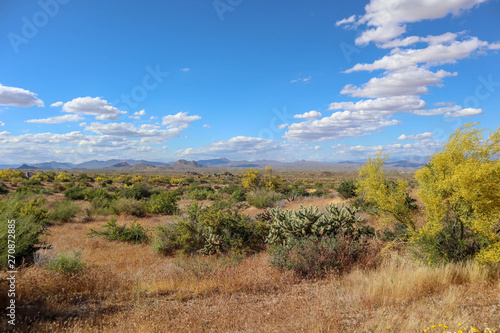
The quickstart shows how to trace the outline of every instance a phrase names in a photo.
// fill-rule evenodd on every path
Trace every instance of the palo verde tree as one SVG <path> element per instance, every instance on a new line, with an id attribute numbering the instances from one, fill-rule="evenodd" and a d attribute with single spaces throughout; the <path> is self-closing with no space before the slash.
<path id="1" fill-rule="evenodd" d="M 384 156 L 381 150 L 377 155 L 375 159 L 369 158 L 365 164 L 360 168 L 357 184 L 358 187 L 357 192 L 363 196 L 365 200 L 374 204 L 379 214 L 384 216 L 390 222 L 394 220 L 399 223 L 410 233 L 415 232 L 415 225 L 413 220 L 414 210 L 415 207 L 411 204 L 412 199 L 409 197 L 408 188 L 408 183 L 402 180 L 392 181 L 387 179 L 383 165 L 389 156 Z"/>
<path id="2" fill-rule="evenodd" d="M 251 168 L 247 170 L 243 175 L 242 181 L 244 188 L 251 188 L 255 189 L 264 188 L 275 191 L 279 190 L 283 186 L 283 181 L 279 175 L 275 175 L 273 170 L 269 167 L 266 167 L 263 174 L 261 171 Z"/>
<path id="3" fill-rule="evenodd" d="M 500 160 L 498 159 L 500 150 L 500 128 L 490 134 L 486 140 L 483 136 L 484 130 L 477 128 L 477 123 L 468 123 L 455 131 L 450 137 L 443 150 L 433 155 L 427 165 L 415 174 L 420 186 L 419 195 L 425 205 L 427 221 L 415 237 L 416 242 L 420 241 L 429 262 L 436 261 L 455 261 L 467 259 L 473 256 L 482 263 L 500 263 Z"/>

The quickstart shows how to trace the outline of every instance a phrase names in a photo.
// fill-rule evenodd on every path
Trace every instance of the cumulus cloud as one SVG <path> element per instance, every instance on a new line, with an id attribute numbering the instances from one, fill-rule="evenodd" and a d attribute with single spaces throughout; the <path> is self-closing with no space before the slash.
<path id="1" fill-rule="evenodd" d="M 208 124 L 204 124 L 203 127 L 206 128 L 210 128 L 212 127 Z"/>
<path id="2" fill-rule="evenodd" d="M 147 124 L 137 127 L 132 124 L 123 122 L 121 123 L 113 123 L 105 124 L 94 122 L 89 125 L 83 124 L 85 130 L 103 135 L 117 136 L 119 137 L 148 138 L 155 138 L 157 141 L 162 142 L 178 137 L 182 130 L 181 128 L 172 128 L 165 130 L 158 129 L 158 126 L 150 125 Z"/>
<path id="3" fill-rule="evenodd" d="M 331 103 L 328 110 L 338 110 L 355 111 L 376 112 L 387 115 L 392 113 L 401 112 L 407 112 L 424 108 L 428 105 L 417 96 L 410 95 L 406 96 L 401 96 L 383 97 L 375 99 L 362 100 L 355 103 L 353 102 L 341 102 Z"/>
<path id="4" fill-rule="evenodd" d="M 103 100 L 99 97 L 91 98 L 93 97 L 80 97 L 74 99 L 71 101 L 64 103 L 63 107 L 63 111 L 80 115 L 91 115 L 96 116 L 96 120 L 116 120 L 120 114 L 126 114 L 126 111 L 122 111 L 112 106 L 107 100 Z"/>
<path id="5" fill-rule="evenodd" d="M 423 133 L 414 135 L 407 135 L 403 134 L 397 138 L 399 139 L 397 140 L 425 140 L 432 139 L 433 137 L 433 133 L 429 132 L 427 132 Z"/>
<path id="6" fill-rule="evenodd" d="M 444 107 L 439 108 L 423 110 L 419 110 L 413 111 L 414 114 L 422 116 L 430 116 L 439 115 L 443 114 L 447 112 L 456 111 L 462 109 L 462 107 L 458 106 L 450 106 L 452 105 Z"/>
<path id="7" fill-rule="evenodd" d="M 169 115 L 162 117 L 162 125 L 167 125 L 170 127 L 174 126 L 185 127 L 191 122 L 194 121 L 199 120 L 202 118 L 198 115 L 188 116 L 188 112 L 180 112 L 174 115 Z"/>
<path id="8" fill-rule="evenodd" d="M 279 130 L 280 129 L 283 129 L 289 126 L 289 124 L 287 123 L 283 124 L 281 124 L 277 126 Z"/>
<path id="9" fill-rule="evenodd" d="M 370 64 L 357 64 L 350 69 L 346 70 L 346 74 L 356 71 L 371 71 L 380 69 L 387 70 L 398 70 L 418 65 L 419 64 L 424 64 L 431 66 L 444 64 L 455 63 L 460 59 L 464 59 L 477 51 L 484 51 L 490 49 L 490 44 L 475 37 L 461 41 L 455 41 L 447 45 L 441 44 L 429 45 L 428 47 L 420 49 L 397 49 L 391 54 L 383 57 Z"/>
<path id="10" fill-rule="evenodd" d="M 434 72 L 421 68 L 411 67 L 401 70 L 387 73 L 382 77 L 376 77 L 371 79 L 360 87 L 352 85 L 346 85 L 341 92 L 341 94 L 347 94 L 356 97 L 368 97 L 370 98 L 409 95 L 419 95 L 428 93 L 428 86 L 441 85 L 442 79 L 449 76 L 456 76 L 458 73 L 452 73 L 441 70 Z"/>
<path id="11" fill-rule="evenodd" d="M 6 124 L 2 121 L 0 121 L 0 126 L 4 126 Z"/>
<path id="12" fill-rule="evenodd" d="M 70 122 L 80 121 L 84 119 L 84 118 L 77 115 L 62 115 L 64 116 L 59 116 L 46 118 L 42 119 L 33 119 L 27 120 L 24 122 L 30 123 L 51 124 L 57 124 L 61 123 Z"/>
<path id="13" fill-rule="evenodd" d="M 91 159 L 132 158 L 137 159 L 151 159 L 154 154 L 164 154 L 164 147 L 153 147 L 149 144 L 145 144 L 140 140 L 129 139 L 122 137 L 103 135 L 85 135 L 78 131 L 62 134 L 47 133 L 27 134 L 15 136 L 7 132 L 0 132 L 0 158 L 7 163 L 18 163 L 20 156 L 35 163 L 53 160 L 76 163 L 85 161 Z"/>
<path id="14" fill-rule="evenodd" d="M 58 101 L 58 102 L 53 103 L 49 106 L 54 107 L 59 107 L 63 105 L 64 103 L 62 101 Z"/>
<path id="15" fill-rule="evenodd" d="M 318 118 L 322 116 L 320 112 L 313 110 L 312 111 L 306 112 L 302 114 L 294 115 L 294 118 L 299 119 L 307 119 Z"/>
<path id="16" fill-rule="evenodd" d="M 143 109 L 137 112 L 134 112 L 134 115 L 137 116 L 145 116 L 146 114 L 145 109 Z"/>
<path id="17" fill-rule="evenodd" d="M 445 115 L 445 117 L 460 117 L 476 115 L 482 114 L 485 112 L 481 109 L 473 108 L 464 108 L 456 111 L 448 112 Z"/>
<path id="18" fill-rule="evenodd" d="M 336 140 L 349 137 L 359 137 L 367 135 L 373 131 L 380 131 L 383 127 L 396 125 L 400 123 L 399 121 L 385 117 L 381 114 L 376 112 L 356 111 L 357 112 L 347 111 L 333 113 L 330 117 L 326 117 L 317 120 L 291 124 L 283 137 L 293 141 L 321 141 Z"/>
<path id="19" fill-rule="evenodd" d="M 45 103 L 37 97 L 37 94 L 21 88 L 4 86 L 0 83 L 0 105 L 8 106 L 25 107 L 30 107 L 34 106 L 43 107 Z"/>
<path id="20" fill-rule="evenodd" d="M 369 4 L 365 6 L 365 14 L 356 18 L 352 17 L 338 21 L 336 25 L 344 25 L 348 27 L 363 25 L 369 27 L 355 40 L 356 44 L 361 45 L 372 42 L 379 43 L 387 42 L 398 37 L 406 32 L 406 23 L 418 22 L 423 20 L 436 19 L 444 17 L 450 14 L 458 15 L 465 10 L 469 9 L 488 0 L 428 0 L 424 2 L 411 0 L 395 0 L 391 1 L 381 0 L 371 0 Z"/>

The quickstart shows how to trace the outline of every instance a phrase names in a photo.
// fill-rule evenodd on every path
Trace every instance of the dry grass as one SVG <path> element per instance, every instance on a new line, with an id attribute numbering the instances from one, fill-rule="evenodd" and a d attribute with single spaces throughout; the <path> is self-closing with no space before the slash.
<path id="1" fill-rule="evenodd" d="M 291 273 L 270 267 L 268 254 L 264 252 L 244 258 L 227 256 L 212 257 L 192 256 L 163 257 L 155 253 L 149 245 L 136 245 L 87 237 L 90 228 L 98 228 L 110 218 L 98 217 L 93 222 L 60 224 L 50 227 L 46 242 L 53 247 L 40 251 L 47 256 L 71 250 L 81 250 L 86 269 L 77 275 L 67 275 L 51 271 L 35 265 L 19 269 L 17 280 L 18 304 L 17 331 L 24 332 L 422 332 L 424 328 L 444 322 L 451 328 L 459 322 L 467 326 L 500 328 L 500 272 L 472 264 L 435 267 L 422 266 L 400 253 L 388 251 L 383 258 L 378 258 L 379 265 L 364 263 L 343 276 L 331 275 L 319 280 L 302 280 Z M 139 223 L 149 229 L 173 221 L 175 217 L 159 216 L 138 219 Z M 288 203 L 285 209 L 297 209 L 299 204 L 322 206 L 338 198 L 316 198 Z M 135 218 L 119 217 L 118 224 L 129 223 Z M 7 301 L 2 280 L 1 307 Z M 7 330 L 6 316 L 0 322 L 0 331 Z M 4 272 L 0 272 L 0 280 L 6 277 Z"/>

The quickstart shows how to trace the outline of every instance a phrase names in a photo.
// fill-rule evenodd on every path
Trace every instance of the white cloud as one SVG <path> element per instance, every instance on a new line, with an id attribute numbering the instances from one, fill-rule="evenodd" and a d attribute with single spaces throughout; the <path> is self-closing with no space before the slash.
<path id="1" fill-rule="evenodd" d="M 306 83 L 310 81 L 311 80 L 311 76 L 310 76 L 306 78 L 300 78 L 291 80 L 290 83 L 302 82 Z"/>
<path id="2" fill-rule="evenodd" d="M 163 142 L 178 137 L 182 130 L 181 128 L 173 128 L 165 130 L 161 130 L 156 126 L 147 124 L 137 127 L 132 124 L 123 122 L 121 123 L 114 123 L 104 124 L 95 122 L 88 125 L 84 124 L 85 130 L 103 135 L 123 137 L 146 138 L 155 138 L 159 142 Z"/>
<path id="3" fill-rule="evenodd" d="M 426 133 L 423 133 L 415 135 L 407 135 L 403 134 L 397 138 L 399 139 L 397 140 L 425 140 L 432 139 L 433 137 L 433 133 L 429 132 L 424 132 Z"/>
<path id="4" fill-rule="evenodd" d="M 402 159 L 406 159 L 410 161 L 422 163 L 425 162 L 427 156 L 431 155 L 442 149 L 444 143 L 440 141 L 426 140 L 422 140 L 417 142 L 409 144 L 401 144 L 397 143 L 386 145 L 366 146 L 360 145 L 344 147 L 334 153 L 337 159 L 352 160 L 364 160 L 382 150 L 387 153 Z"/>
<path id="5" fill-rule="evenodd" d="M 490 48 L 490 44 L 475 37 L 472 37 L 466 40 L 453 42 L 448 45 L 440 44 L 431 45 L 422 49 L 397 49 L 390 55 L 385 56 L 378 60 L 370 64 L 358 64 L 344 72 L 349 73 L 356 71 L 371 71 L 380 69 L 387 70 L 398 70 L 415 66 L 419 64 L 436 65 L 452 63 L 456 63 L 457 60 L 465 58 L 477 51 L 484 51 Z"/>
<path id="6" fill-rule="evenodd" d="M 181 71 L 184 72 L 189 72 L 190 70 L 190 68 L 182 68 Z"/>
<path id="7" fill-rule="evenodd" d="M 77 163 L 93 159 L 131 158 L 136 159 L 151 159 L 156 153 L 159 156 L 164 156 L 164 151 L 163 147 L 153 147 L 148 143 L 143 143 L 142 140 L 136 140 L 113 136 L 101 135 L 85 135 L 78 131 L 62 134 L 47 133 L 27 134 L 16 136 L 11 135 L 7 132 L 0 132 L 0 158 L 6 163 L 19 163 L 19 156 L 34 163 L 55 160 L 63 162 L 70 162 Z"/>
<path id="8" fill-rule="evenodd" d="M 476 115 L 482 114 L 485 112 L 481 109 L 471 108 L 465 108 L 457 111 L 449 112 L 448 111 L 445 115 L 445 117 L 460 117 Z"/>
<path id="9" fill-rule="evenodd" d="M 210 128 L 212 127 L 208 124 L 204 124 L 203 127 L 206 128 Z"/>
<path id="10" fill-rule="evenodd" d="M 27 120 L 24 122 L 30 123 L 51 124 L 57 124 L 67 122 L 71 122 L 80 121 L 84 119 L 84 118 L 77 115 L 62 115 L 64 116 L 48 117 L 50 118 L 40 119 L 33 119 Z"/>
<path id="11" fill-rule="evenodd" d="M 30 107 L 35 106 L 43 107 L 44 105 L 43 101 L 37 98 L 37 94 L 21 88 L 4 86 L 0 83 L 0 105 L 8 106 L 25 107 Z"/>
<path id="12" fill-rule="evenodd" d="M 194 121 L 199 120 L 202 118 L 198 115 L 188 116 L 188 112 L 180 112 L 174 115 L 169 115 L 162 117 L 162 125 L 175 126 L 186 127 L 190 122 Z"/>
<path id="13" fill-rule="evenodd" d="M 4 126 L 6 124 L 2 121 L 0 121 L 0 126 Z"/>
<path id="14" fill-rule="evenodd" d="M 419 110 L 413 111 L 414 114 L 422 116 L 430 116 L 439 115 L 443 114 L 447 112 L 456 111 L 462 109 L 462 107 L 458 106 L 450 106 L 452 105 L 444 107 L 433 109 L 423 110 Z"/>
<path id="15" fill-rule="evenodd" d="M 359 137 L 369 135 L 373 131 L 380 131 L 383 127 L 396 125 L 400 122 L 394 119 L 389 119 L 383 116 L 381 112 L 375 112 L 357 111 L 355 112 L 347 111 L 333 113 L 330 117 L 326 117 L 317 120 L 291 124 L 283 137 L 293 141 L 321 141 L 336 140 L 348 137 Z"/>
<path id="16" fill-rule="evenodd" d="M 421 68 L 411 67 L 401 70 L 387 73 L 383 77 L 371 79 L 360 87 L 350 85 L 346 85 L 341 92 L 341 94 L 348 94 L 354 97 L 367 97 L 371 98 L 382 97 L 408 95 L 417 95 L 424 94 L 428 92 L 427 86 L 440 85 L 443 78 L 457 75 L 457 73 L 452 73 L 441 70 L 434 72 Z"/>
<path id="17" fill-rule="evenodd" d="M 289 124 L 287 123 L 283 124 L 281 124 L 277 126 L 279 130 L 280 129 L 283 129 L 289 126 Z"/>
<path id="18" fill-rule="evenodd" d="M 312 111 L 306 112 L 302 114 L 294 115 L 294 118 L 299 119 L 307 119 L 318 118 L 322 116 L 320 112 L 313 110 Z"/>
<path id="19" fill-rule="evenodd" d="M 371 0 L 369 4 L 365 6 L 366 13 L 358 18 L 357 20 L 351 17 L 337 22 L 337 25 L 357 26 L 365 24 L 369 28 L 362 33 L 356 40 L 356 44 L 366 44 L 370 42 L 381 43 L 387 42 L 396 38 L 406 32 L 406 23 L 418 22 L 424 20 L 443 18 L 449 14 L 458 15 L 463 11 L 471 8 L 488 0 L 428 0 L 424 1 L 404 0 Z"/>
<path id="20" fill-rule="evenodd" d="M 103 100 L 99 97 L 91 98 L 93 97 L 80 97 L 74 99 L 71 101 L 64 103 L 63 107 L 63 111 L 76 114 L 83 115 L 94 115 L 99 120 L 116 120 L 120 114 L 126 114 L 126 111 L 122 111 L 112 106 L 107 100 Z"/>
<path id="21" fill-rule="evenodd" d="M 58 102 L 53 103 L 49 106 L 54 107 L 59 107 L 63 105 L 64 103 L 62 101 L 58 101 Z"/>
<path id="22" fill-rule="evenodd" d="M 134 116 L 145 116 L 146 114 L 145 109 L 143 109 L 137 112 L 134 112 Z"/>
<path id="23" fill-rule="evenodd" d="M 362 111 L 369 112 L 374 111 L 379 112 L 379 114 L 387 115 L 392 113 L 401 112 L 408 112 L 425 108 L 427 104 L 417 96 L 410 95 L 404 96 L 383 97 L 375 99 L 362 100 L 355 103 L 351 102 L 330 103 L 329 110 L 340 110 L 342 109 L 348 111 Z"/>
<path id="24" fill-rule="evenodd" d="M 148 119 L 153 120 L 158 119 L 158 117 L 152 116 Z"/>

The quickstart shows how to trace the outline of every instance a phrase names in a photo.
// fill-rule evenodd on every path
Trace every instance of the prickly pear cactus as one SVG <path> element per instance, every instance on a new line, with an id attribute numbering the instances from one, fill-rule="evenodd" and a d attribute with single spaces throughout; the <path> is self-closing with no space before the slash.
<path id="1" fill-rule="evenodd" d="M 332 203 L 328 206 L 325 206 L 326 213 L 319 212 L 317 206 L 304 207 L 301 205 L 298 211 L 286 210 L 279 208 L 268 209 L 273 219 L 269 224 L 270 230 L 266 242 L 272 245 L 286 245 L 290 239 L 313 235 L 321 236 L 326 235 L 336 236 L 339 235 L 347 235 L 357 239 L 371 237 L 374 233 L 372 228 L 363 225 L 363 219 L 355 216 L 359 209 L 349 207 L 343 204 L 337 205 Z"/>

